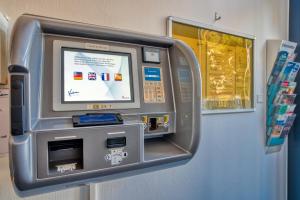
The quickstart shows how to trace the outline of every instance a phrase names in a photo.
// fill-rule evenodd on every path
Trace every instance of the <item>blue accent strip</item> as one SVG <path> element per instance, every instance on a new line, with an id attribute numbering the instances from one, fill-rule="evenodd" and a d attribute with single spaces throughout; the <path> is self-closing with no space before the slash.
<path id="1" fill-rule="evenodd" d="M 118 120 L 114 114 L 110 115 L 104 114 L 106 115 L 102 115 L 98 114 L 100 115 L 90 115 L 80 116 L 80 123 L 97 122 L 114 122 L 118 121 Z"/>

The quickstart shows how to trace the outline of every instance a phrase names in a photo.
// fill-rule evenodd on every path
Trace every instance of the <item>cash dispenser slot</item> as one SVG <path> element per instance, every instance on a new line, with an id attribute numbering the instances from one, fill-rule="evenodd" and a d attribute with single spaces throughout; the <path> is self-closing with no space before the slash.
<path id="1" fill-rule="evenodd" d="M 83 139 L 75 139 L 71 140 L 51 141 L 48 142 L 48 159 L 49 173 L 60 173 L 71 172 L 71 171 L 83 169 Z"/>

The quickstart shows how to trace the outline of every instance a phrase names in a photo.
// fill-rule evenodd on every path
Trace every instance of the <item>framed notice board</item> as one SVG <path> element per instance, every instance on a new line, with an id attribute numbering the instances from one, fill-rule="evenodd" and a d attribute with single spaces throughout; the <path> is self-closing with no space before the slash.
<path id="1" fill-rule="evenodd" d="M 8 63 L 7 59 L 8 51 L 8 36 L 7 32 L 8 28 L 8 20 L 0 11 L 0 85 L 7 85 L 8 83 L 8 74 L 7 67 Z"/>
<path id="2" fill-rule="evenodd" d="M 255 37 L 242 34 L 237 34 L 187 20 L 172 17 L 168 17 L 168 32 L 170 36 L 183 41 L 191 47 L 199 61 L 201 67 L 202 85 L 202 103 L 203 113 L 241 112 L 254 111 L 253 90 L 253 63 L 254 41 Z"/>

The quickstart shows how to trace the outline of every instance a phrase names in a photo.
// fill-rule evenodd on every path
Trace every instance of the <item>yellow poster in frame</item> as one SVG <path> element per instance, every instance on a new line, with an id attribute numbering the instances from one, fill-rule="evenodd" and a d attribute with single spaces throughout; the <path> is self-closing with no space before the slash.
<path id="1" fill-rule="evenodd" d="M 254 39 L 240 36 L 215 30 L 204 28 L 199 26 L 191 25 L 174 21 L 172 23 L 172 36 L 177 39 L 181 40 L 188 44 L 193 50 L 199 61 L 201 67 L 202 83 L 202 94 L 203 104 L 202 106 L 204 110 L 234 110 L 253 109 L 253 59 Z"/>

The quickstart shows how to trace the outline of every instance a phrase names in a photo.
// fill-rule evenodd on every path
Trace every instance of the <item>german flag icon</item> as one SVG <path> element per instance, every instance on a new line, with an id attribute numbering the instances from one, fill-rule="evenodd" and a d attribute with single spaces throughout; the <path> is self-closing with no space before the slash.
<path id="1" fill-rule="evenodd" d="M 74 80 L 83 80 L 83 76 L 82 72 L 74 72 L 73 75 Z"/>

